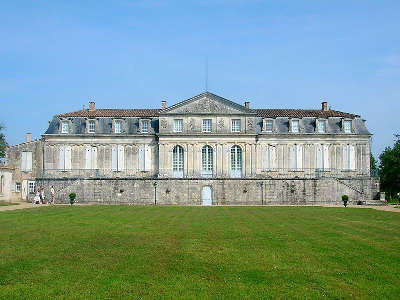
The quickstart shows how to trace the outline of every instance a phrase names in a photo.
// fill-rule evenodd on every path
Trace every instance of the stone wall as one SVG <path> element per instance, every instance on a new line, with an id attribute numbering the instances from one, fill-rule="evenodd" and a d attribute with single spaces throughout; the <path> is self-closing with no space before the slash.
<path id="1" fill-rule="evenodd" d="M 213 205 L 296 205 L 341 204 L 341 196 L 346 193 L 350 199 L 350 204 L 356 204 L 358 200 L 378 205 L 382 202 L 372 200 L 376 197 L 379 190 L 379 182 L 375 179 L 368 178 L 350 179 L 337 179 L 333 178 L 315 179 L 270 179 L 266 180 L 254 179 L 160 179 L 104 178 L 100 179 L 96 178 L 77 179 L 63 178 L 45 178 L 37 180 L 37 185 L 44 185 L 47 197 L 52 184 L 56 188 L 56 203 L 68 203 L 68 193 L 73 192 L 77 194 L 77 201 L 83 203 L 116 204 L 138 204 L 143 205 L 148 204 L 177 205 L 202 205 L 201 195 L 203 186 L 208 186 L 212 187 Z"/>

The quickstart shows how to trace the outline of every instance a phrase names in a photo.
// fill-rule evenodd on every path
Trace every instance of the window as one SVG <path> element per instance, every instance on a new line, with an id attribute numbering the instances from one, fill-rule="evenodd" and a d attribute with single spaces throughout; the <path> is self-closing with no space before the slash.
<path id="1" fill-rule="evenodd" d="M 291 132 L 294 133 L 299 133 L 299 120 L 292 120 L 291 123 Z"/>
<path id="2" fill-rule="evenodd" d="M 276 147 L 271 145 L 267 145 L 266 147 L 265 158 L 265 162 L 264 169 L 267 171 L 272 170 L 276 168 Z"/>
<path id="3" fill-rule="evenodd" d="M 89 124 L 88 128 L 88 132 L 91 133 L 95 133 L 95 129 L 96 125 L 95 127 L 95 122 L 94 120 L 90 120 L 88 124 Z"/>
<path id="4" fill-rule="evenodd" d="M 71 146 L 63 145 L 59 147 L 59 170 L 71 170 Z"/>
<path id="5" fill-rule="evenodd" d="M 25 172 L 29 172 L 32 171 L 32 152 L 22 152 L 21 155 L 21 171 Z"/>
<path id="6" fill-rule="evenodd" d="M 33 181 L 29 181 L 28 184 L 28 189 L 30 194 L 34 194 L 35 192 L 35 182 Z"/>
<path id="7" fill-rule="evenodd" d="M 182 132 L 183 130 L 183 120 L 181 119 L 175 119 L 174 122 L 174 132 Z"/>
<path id="8" fill-rule="evenodd" d="M 347 133 L 351 133 L 352 131 L 352 121 L 350 120 L 344 120 L 344 132 Z"/>
<path id="9" fill-rule="evenodd" d="M 117 133 L 122 133 L 122 121 L 118 120 L 116 122 L 115 120 L 114 127 L 114 132 Z"/>
<path id="10" fill-rule="evenodd" d="M 87 170 L 96 169 L 97 169 L 97 148 L 94 146 L 86 146 L 86 154 L 85 167 Z"/>
<path id="11" fill-rule="evenodd" d="M 265 131 L 268 132 L 273 132 L 273 120 L 266 120 L 265 123 Z"/>
<path id="12" fill-rule="evenodd" d="M 328 145 L 324 145 L 320 144 L 321 145 L 317 145 L 317 169 L 320 170 L 324 170 L 329 169 L 329 150 Z"/>
<path id="13" fill-rule="evenodd" d="M 144 133 L 148 133 L 149 131 L 149 120 L 141 120 L 141 132 Z"/>
<path id="14" fill-rule="evenodd" d="M 61 133 L 62 133 L 64 134 L 69 133 L 69 123 L 67 121 L 63 121 L 62 124 Z"/>
<path id="15" fill-rule="evenodd" d="M 183 178 L 184 172 L 184 148 L 178 145 L 174 147 L 173 152 L 173 177 L 178 178 Z"/>
<path id="16" fill-rule="evenodd" d="M 124 146 L 122 145 L 113 145 L 112 148 L 112 170 L 115 171 L 120 171 L 124 170 Z"/>
<path id="17" fill-rule="evenodd" d="M 233 119 L 232 122 L 232 127 L 231 125 L 232 131 L 233 132 L 240 132 L 241 130 L 241 120 L 239 119 Z"/>
<path id="18" fill-rule="evenodd" d="M 211 146 L 210 146 L 207 145 L 202 148 L 202 177 L 212 177 L 213 173 L 213 150 Z"/>
<path id="19" fill-rule="evenodd" d="M 211 132 L 212 130 L 212 120 L 210 119 L 203 119 L 202 124 L 202 131 L 205 132 Z"/>
<path id="20" fill-rule="evenodd" d="M 139 167 L 140 171 L 142 171 L 146 172 L 151 170 L 151 149 L 149 145 L 142 145 L 139 149 Z"/>
<path id="21" fill-rule="evenodd" d="M 290 170 L 293 171 L 298 171 L 302 170 L 303 154 L 303 149 L 301 145 L 299 145 L 295 144 L 295 145 L 290 146 L 289 150 L 290 160 Z"/>
<path id="22" fill-rule="evenodd" d="M 4 177 L 2 174 L 0 177 L 0 194 L 4 193 L 3 192 L 3 187 Z"/>
<path id="23" fill-rule="evenodd" d="M 355 170 L 355 147 L 352 145 L 347 144 L 349 145 L 343 145 L 343 169 L 346 170 Z"/>
<path id="24" fill-rule="evenodd" d="M 318 127 L 318 133 L 326 133 L 326 120 L 319 120 L 317 121 Z"/>
<path id="25" fill-rule="evenodd" d="M 16 183 L 15 186 L 15 192 L 19 192 L 17 193 L 21 192 L 21 183 Z"/>
<path id="26" fill-rule="evenodd" d="M 231 148 L 231 178 L 241 178 L 242 176 L 242 149 L 238 146 L 236 145 Z"/>

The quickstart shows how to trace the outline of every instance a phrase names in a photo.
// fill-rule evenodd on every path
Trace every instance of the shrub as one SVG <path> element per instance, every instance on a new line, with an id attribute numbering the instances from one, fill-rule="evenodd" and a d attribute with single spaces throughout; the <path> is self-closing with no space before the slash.
<path id="1" fill-rule="evenodd" d="M 348 195 L 342 195 L 342 198 L 343 204 L 346 208 L 347 207 L 347 203 L 349 199 Z"/>
<path id="2" fill-rule="evenodd" d="M 71 193 L 69 194 L 70 204 L 73 205 L 76 197 L 76 194 L 75 193 Z"/>

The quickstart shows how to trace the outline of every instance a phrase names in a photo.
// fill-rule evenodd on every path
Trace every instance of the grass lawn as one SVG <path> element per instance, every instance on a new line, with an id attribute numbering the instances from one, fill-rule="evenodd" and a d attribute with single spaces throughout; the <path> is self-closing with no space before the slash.
<path id="1" fill-rule="evenodd" d="M 0 299 L 72 298 L 77 299 L 176 298 L 252 299 L 261 298 L 281 298 L 316 299 L 321 298 L 400 299 L 400 214 L 369 209 L 308 207 L 186 207 L 104 206 L 60 206 L 0 212 Z"/>

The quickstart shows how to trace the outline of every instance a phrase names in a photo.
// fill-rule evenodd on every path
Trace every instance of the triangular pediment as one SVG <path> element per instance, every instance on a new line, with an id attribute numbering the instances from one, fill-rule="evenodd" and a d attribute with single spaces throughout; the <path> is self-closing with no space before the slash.
<path id="1" fill-rule="evenodd" d="M 196 96 L 183 101 L 176 104 L 161 111 L 159 115 L 164 114 L 255 114 L 254 112 L 239 104 L 216 95 L 209 92 L 205 92 Z"/>

